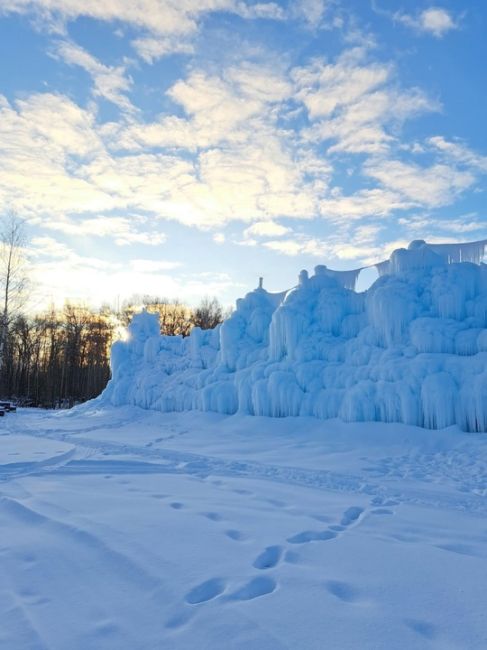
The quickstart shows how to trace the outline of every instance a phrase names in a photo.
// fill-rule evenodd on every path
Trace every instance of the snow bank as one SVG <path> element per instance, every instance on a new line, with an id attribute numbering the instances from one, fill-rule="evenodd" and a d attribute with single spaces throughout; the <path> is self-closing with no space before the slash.
<path id="1" fill-rule="evenodd" d="M 240 413 L 277 417 L 292 416 L 338 417 L 346 421 L 372 421 L 399 422 L 439 429 L 456 423 L 466 431 L 487 431 L 487 266 L 480 263 L 487 241 L 458 245 L 431 245 L 416 240 L 406 249 L 395 250 L 388 261 L 377 265 L 380 277 L 366 292 L 358 293 L 353 289 L 361 269 L 339 273 L 318 265 L 310 278 L 305 270 L 300 273 L 298 285 L 286 293 L 272 294 L 260 287 L 237 302 L 236 310 L 221 326 L 205 332 L 196 327 L 188 338 L 160 336 L 157 316 L 144 312 L 134 317 L 129 329 L 129 340 L 115 343 L 112 352 L 112 378 L 100 399 L 116 405 L 129 404 L 162 411 L 203 410 L 227 414 Z"/>

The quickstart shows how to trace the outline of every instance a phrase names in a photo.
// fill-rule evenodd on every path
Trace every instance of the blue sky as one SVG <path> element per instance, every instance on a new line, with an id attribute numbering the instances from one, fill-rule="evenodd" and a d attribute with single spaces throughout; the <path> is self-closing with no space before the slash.
<path id="1" fill-rule="evenodd" d="M 113 303 L 137 292 L 175 297 L 194 304 L 203 295 L 217 295 L 226 305 L 255 286 L 261 274 L 268 289 L 278 291 L 294 285 L 300 269 L 322 264 L 339 269 L 355 268 L 385 259 L 392 249 L 418 238 L 439 242 L 480 240 L 487 236 L 484 187 L 487 170 L 486 88 L 487 6 L 483 1 L 299 0 L 278 2 L 233 0 L 2 0 L 0 7 L 0 210 L 14 211 L 29 222 L 31 268 L 37 285 L 37 304 L 70 298 Z"/>

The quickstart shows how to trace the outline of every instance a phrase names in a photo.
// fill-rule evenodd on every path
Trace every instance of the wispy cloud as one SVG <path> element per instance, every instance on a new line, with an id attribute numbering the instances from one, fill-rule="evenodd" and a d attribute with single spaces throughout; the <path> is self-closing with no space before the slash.
<path id="1" fill-rule="evenodd" d="M 125 94 L 131 90 L 132 80 L 127 74 L 125 66 L 109 66 L 105 65 L 80 46 L 73 42 L 69 41 L 60 41 L 54 51 L 54 55 L 59 57 L 67 64 L 73 66 L 78 66 L 86 71 L 93 78 L 93 93 L 95 97 L 101 97 L 117 105 L 123 110 L 133 113 L 136 109 Z"/>
<path id="2" fill-rule="evenodd" d="M 362 189 L 350 195 L 344 195 L 341 190 L 335 190 L 326 198 L 320 201 L 319 207 L 321 215 L 326 219 L 333 222 L 352 221 L 359 220 L 366 216 L 385 217 L 396 211 L 402 211 L 411 208 L 414 204 L 410 201 L 406 201 L 398 191 L 384 188 L 375 188 L 373 189 Z"/>
<path id="3" fill-rule="evenodd" d="M 194 47 L 190 40 L 185 40 L 177 36 L 171 35 L 169 36 L 145 36 L 132 40 L 131 44 L 138 54 L 146 63 L 151 64 L 161 58 L 170 54 L 190 54 L 194 52 Z"/>
<path id="4" fill-rule="evenodd" d="M 343 50 L 335 56 L 317 56 L 310 60 L 274 56 L 264 46 L 247 57 L 241 54 L 209 63 L 200 58 L 175 74 L 169 87 L 148 112 L 133 88 L 144 66 L 122 58 L 120 65 L 109 65 L 65 36 L 56 35 L 53 49 L 58 60 L 87 72 L 92 80 L 91 95 L 83 105 L 60 93 L 26 93 L 17 101 L 0 98 L 0 207 L 11 207 L 37 224 L 44 232 L 72 238 L 104 238 L 119 246 L 162 245 L 166 240 L 167 221 L 214 232 L 213 242 L 230 245 L 236 238 L 224 227 L 236 221 L 241 233 L 239 243 L 285 254 L 348 260 L 378 259 L 383 251 L 384 224 L 397 222 L 408 211 L 428 212 L 453 203 L 466 191 L 473 188 L 487 167 L 486 159 L 463 142 L 438 134 L 415 143 L 405 137 L 404 122 L 441 109 L 439 100 L 423 89 L 401 84 L 399 65 L 383 59 L 369 38 L 352 38 L 350 18 Z M 78 0 L 4 0 L 0 12 L 34 13 L 66 23 L 82 15 L 127 26 L 125 38 L 148 64 L 174 51 L 192 55 L 196 35 L 208 14 L 221 11 L 247 19 L 292 20 L 315 30 L 324 27 L 332 14 L 330 2 L 303 0 L 287 5 L 226 0 L 186 0 L 180 3 Z M 395 20 L 439 37 L 458 26 L 458 19 L 434 7 L 416 15 L 403 14 Z M 46 241 L 36 243 L 77 273 L 82 265 L 100 269 L 88 258 L 82 260 Z M 128 267 L 135 273 L 165 274 L 174 262 L 145 263 L 141 252 Z M 314 237 L 300 230 L 303 220 L 316 220 L 334 235 Z M 121 108 L 108 122 L 101 98 Z M 123 269 L 107 267 L 107 275 L 126 273 Z"/>
<path id="5" fill-rule="evenodd" d="M 485 161 L 461 143 L 435 136 L 425 143 L 429 150 L 437 153 L 439 160 L 429 167 L 397 157 L 401 143 L 397 123 L 437 106 L 419 91 L 398 90 L 391 66 L 361 58 L 360 51 L 354 48 L 333 62 L 317 61 L 298 68 L 271 68 L 266 64 L 235 63 L 212 74 L 195 69 L 172 85 L 167 94 L 182 110 L 177 114 L 165 113 L 153 122 L 144 122 L 135 114 L 120 122 L 98 123 L 96 108 L 82 108 L 65 96 L 45 93 L 28 96 L 12 105 L 5 99 L 0 100 L 0 202 L 30 216 L 45 215 L 47 228 L 81 233 L 83 222 L 69 220 L 69 215 L 82 215 L 85 220 L 112 212 L 128 210 L 203 228 L 219 227 L 231 221 L 274 223 L 277 228 L 282 217 L 309 219 L 318 216 L 333 222 L 356 220 L 366 216 L 383 217 L 409 208 L 445 206 L 473 185 Z M 352 194 L 331 183 L 336 156 L 366 154 L 357 167 L 363 178 L 376 181 L 376 187 L 358 187 Z M 71 43 L 63 43 L 61 51 L 67 60 L 92 71 L 95 80 L 113 70 Z M 116 243 L 147 242 L 147 237 L 119 220 L 105 223 Z M 311 123 L 299 119 L 287 128 L 281 126 L 290 109 L 291 105 L 308 109 Z M 118 82 L 104 87 L 105 96 L 112 91 L 114 101 L 124 101 L 123 91 L 130 86 L 122 72 Z M 320 150 L 325 139 L 333 139 L 326 156 Z M 105 232 L 101 221 L 99 233 Z M 163 241 L 159 234 L 153 241 Z"/>
<path id="6" fill-rule="evenodd" d="M 459 140 L 454 141 L 448 140 L 440 135 L 428 138 L 427 142 L 430 146 L 442 154 L 445 158 L 451 162 L 455 162 L 475 170 L 481 173 L 487 173 L 487 156 L 483 156 L 478 154 L 472 150 L 464 143 Z"/>
<path id="7" fill-rule="evenodd" d="M 358 229 L 350 237 L 349 243 L 345 243 L 337 238 L 321 239 L 304 235 L 296 235 L 292 238 L 266 241 L 263 244 L 266 248 L 290 257 L 302 256 L 311 257 L 321 261 L 333 259 L 340 268 L 351 263 L 366 266 L 388 258 L 391 252 L 397 248 L 407 246 L 407 240 L 400 240 L 388 241 L 380 245 L 376 244 L 375 231 L 366 235 Z"/>
<path id="8" fill-rule="evenodd" d="M 65 300 L 68 286 L 70 298 L 94 304 L 102 304 L 109 295 L 112 300 L 125 298 L 140 293 L 143 286 L 143 292 L 151 295 L 178 296 L 181 300 L 196 304 L 202 295 L 210 294 L 221 295 L 232 283 L 231 277 L 225 273 L 204 273 L 195 278 L 177 270 L 183 265 L 175 261 L 134 258 L 128 260 L 123 264 L 99 258 L 80 255 L 72 248 L 52 237 L 34 237 L 29 252 L 33 282 L 45 288 L 41 297 L 35 295 L 35 308 L 46 307 L 50 304 L 62 305 Z"/>
<path id="9" fill-rule="evenodd" d="M 162 2 L 158 0 L 113 0 L 109 2 L 98 0 L 2 0 L 0 7 L 0 14 L 17 13 L 35 16 L 39 24 L 43 24 L 58 33 L 65 24 L 80 17 L 87 17 L 102 21 L 116 23 L 124 23 L 138 30 L 140 34 L 132 43 L 136 50 L 147 63 L 173 52 L 189 51 L 191 47 L 191 38 L 197 33 L 200 22 L 206 15 L 221 11 L 235 14 L 248 19 L 264 18 L 274 20 L 282 20 L 285 16 L 285 12 L 277 3 L 271 2 L 254 3 L 243 0 L 185 0 L 181 2 Z"/>
<path id="10" fill-rule="evenodd" d="M 304 133 L 310 140 L 330 142 L 329 152 L 368 153 L 376 154 L 387 151 L 396 139 L 397 125 L 422 113 L 439 110 L 439 104 L 417 88 L 400 90 L 394 80 L 394 70 L 391 65 L 369 62 L 367 50 L 361 47 L 348 50 L 333 63 L 321 61 L 316 61 L 309 66 L 296 69 L 292 73 L 297 85 L 298 96 L 306 106 L 312 125 Z"/>
<path id="11" fill-rule="evenodd" d="M 293 15 L 305 21 L 308 26 L 314 29 L 320 27 L 323 23 L 324 18 L 328 7 L 329 2 L 324 0 L 298 0 L 292 4 L 291 11 Z"/>
<path id="12" fill-rule="evenodd" d="M 425 167 L 396 160 L 389 160 L 372 160 L 365 164 L 365 172 L 371 177 L 380 182 L 383 187 L 390 191 L 395 192 L 414 205 L 418 206 L 439 207 L 450 204 L 459 194 L 473 185 L 475 181 L 475 175 L 470 171 L 462 171 L 445 164 L 435 164 L 429 167 Z"/>
<path id="13" fill-rule="evenodd" d="M 281 224 L 271 221 L 261 221 L 255 223 L 244 231 L 244 235 L 248 237 L 280 237 L 290 232 L 290 228 L 286 227 Z"/>
<path id="14" fill-rule="evenodd" d="M 415 15 L 401 12 L 397 12 L 393 14 L 393 19 L 419 32 L 430 34 L 437 38 L 441 38 L 450 31 L 458 29 L 459 25 L 450 12 L 444 8 L 438 7 L 431 7 L 422 11 Z"/>
<path id="15" fill-rule="evenodd" d="M 147 219 L 139 216 L 123 217 L 98 215 L 94 217 L 77 219 L 60 216 L 56 218 L 49 217 L 41 220 L 42 226 L 47 229 L 60 232 L 70 236 L 95 237 L 103 237 L 112 239 L 117 246 L 124 246 L 135 244 L 143 244 L 149 246 L 159 246 L 167 240 L 165 233 L 147 229 Z"/>

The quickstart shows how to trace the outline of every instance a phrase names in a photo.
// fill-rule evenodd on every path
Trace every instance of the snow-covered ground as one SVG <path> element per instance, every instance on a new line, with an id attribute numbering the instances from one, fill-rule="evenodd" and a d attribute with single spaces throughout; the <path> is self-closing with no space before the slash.
<path id="1" fill-rule="evenodd" d="M 94 406 L 60 414 L 23 409 L 0 420 L 0 649 L 24 650 L 276 649 L 483 649 L 487 647 L 487 436 L 450 429 L 435 432 L 398 424 L 356 424 L 300 418 L 277 419 L 193 412 L 160 414 L 131 407 Z"/>

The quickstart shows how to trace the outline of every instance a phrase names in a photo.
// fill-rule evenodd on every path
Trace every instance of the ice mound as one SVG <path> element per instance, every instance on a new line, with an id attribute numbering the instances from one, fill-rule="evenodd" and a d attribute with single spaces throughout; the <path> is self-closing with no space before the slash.
<path id="1" fill-rule="evenodd" d="M 338 417 L 346 421 L 402 422 L 437 429 L 457 424 L 466 431 L 487 431 L 487 265 L 481 263 L 487 241 L 459 245 L 412 242 L 408 248 L 394 251 L 389 260 L 377 265 L 380 277 L 366 292 L 358 293 L 353 289 L 360 271 L 334 271 L 319 265 L 312 276 L 302 270 L 297 287 L 276 295 L 259 288 L 237 301 L 236 310 L 224 323 L 213 330 L 194 329 L 188 338 L 160 336 L 157 316 L 144 312 L 134 317 L 129 329 L 129 341 L 115 343 L 112 350 L 112 378 L 101 398 L 116 405 L 129 404 L 162 411 L 198 410 L 232 414 L 237 412 L 275 417 L 292 416 Z"/>

